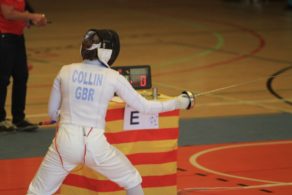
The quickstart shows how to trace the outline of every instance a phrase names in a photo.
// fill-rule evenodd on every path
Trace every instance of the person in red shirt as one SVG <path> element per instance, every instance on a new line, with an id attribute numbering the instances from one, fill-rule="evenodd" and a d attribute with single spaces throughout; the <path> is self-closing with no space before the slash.
<path id="1" fill-rule="evenodd" d="M 40 13 L 34 13 L 31 7 L 26 0 L 0 0 L 0 131 L 5 131 L 20 130 L 29 131 L 37 129 L 37 125 L 31 123 L 25 119 L 25 112 L 26 96 L 28 76 L 28 68 L 24 34 L 24 30 L 28 25 L 39 26 L 44 26 L 48 23 L 45 15 Z M 12 96 L 12 106 L 11 110 L 12 114 L 12 122 L 6 119 L 5 105 L 8 85 L 10 84 L 10 77 L 13 77 Z"/>

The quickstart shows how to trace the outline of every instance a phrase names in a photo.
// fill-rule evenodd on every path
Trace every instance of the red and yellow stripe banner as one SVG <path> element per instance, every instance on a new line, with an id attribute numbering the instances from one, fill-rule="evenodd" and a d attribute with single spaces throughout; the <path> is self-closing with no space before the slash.
<path id="1" fill-rule="evenodd" d="M 124 131 L 123 126 L 124 111 L 125 105 L 120 103 L 115 103 L 111 102 L 106 119 L 107 122 L 105 135 L 110 143 L 112 144 L 125 154 L 142 175 L 143 181 L 142 185 L 146 195 L 159 195 L 163 194 L 172 195 L 177 195 L 176 181 L 177 161 L 177 144 L 179 120 L 179 110 L 159 114 L 159 129 L 148 129 Z M 125 195 L 125 191 L 117 185 L 98 173 L 84 166 L 81 170 L 77 168 L 65 180 L 60 189 L 60 194 L 65 195 Z"/>

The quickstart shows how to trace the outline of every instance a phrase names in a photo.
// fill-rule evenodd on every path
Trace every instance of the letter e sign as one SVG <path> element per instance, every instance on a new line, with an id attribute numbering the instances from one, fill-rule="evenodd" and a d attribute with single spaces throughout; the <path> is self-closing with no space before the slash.
<path id="1" fill-rule="evenodd" d="M 159 127 L 159 117 L 158 113 L 156 114 L 144 114 L 137 111 L 130 107 L 131 106 L 126 105 L 124 115 L 124 130 L 130 130 L 149 129 L 158 129 Z"/>

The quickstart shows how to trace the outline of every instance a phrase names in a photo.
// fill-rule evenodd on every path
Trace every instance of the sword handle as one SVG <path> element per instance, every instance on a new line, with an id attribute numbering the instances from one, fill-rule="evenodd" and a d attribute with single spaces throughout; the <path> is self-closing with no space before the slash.
<path id="1" fill-rule="evenodd" d="M 189 104 L 187 108 L 186 109 L 188 110 L 193 108 L 195 104 L 195 97 L 194 93 L 193 93 L 190 91 L 183 91 L 182 94 L 184 94 L 188 97 L 189 101 Z"/>

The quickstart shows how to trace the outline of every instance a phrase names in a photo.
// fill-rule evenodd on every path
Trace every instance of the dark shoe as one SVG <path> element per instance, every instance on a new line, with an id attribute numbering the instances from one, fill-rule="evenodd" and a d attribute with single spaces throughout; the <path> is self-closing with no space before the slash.
<path id="1" fill-rule="evenodd" d="M 0 122 L 0 132 L 5 131 L 12 131 L 16 130 L 16 126 L 8 120 L 4 120 Z"/>
<path id="2" fill-rule="evenodd" d="M 36 131 L 34 130 L 38 129 L 38 125 L 31 123 L 30 122 L 26 120 L 23 120 L 21 121 L 13 124 L 16 126 L 16 130 L 19 131 Z"/>

